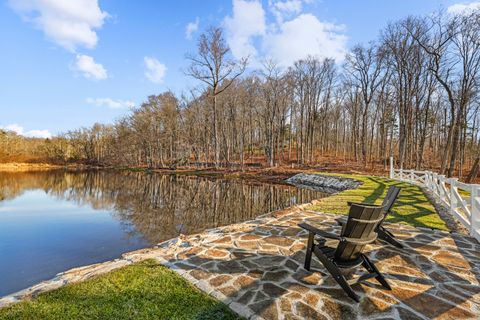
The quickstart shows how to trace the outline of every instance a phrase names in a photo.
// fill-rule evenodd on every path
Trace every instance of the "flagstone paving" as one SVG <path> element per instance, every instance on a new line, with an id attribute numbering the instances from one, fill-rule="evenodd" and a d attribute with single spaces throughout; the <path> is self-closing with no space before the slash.
<path id="1" fill-rule="evenodd" d="M 366 247 L 366 252 L 387 278 L 392 287 L 391 291 L 385 289 L 373 280 L 354 286 L 354 290 L 361 296 L 361 303 L 356 303 L 347 296 L 319 263 L 313 262 L 312 272 L 304 270 L 303 265 L 306 233 L 296 225 L 305 220 L 326 231 L 339 232 L 335 219 L 339 216 L 305 210 L 306 204 L 259 218 L 255 220 L 211 230 L 201 234 L 181 237 L 165 242 L 156 248 L 141 250 L 124 255 L 122 259 L 90 267 L 75 269 L 61 275 L 55 279 L 11 297 L 9 301 L 23 298 L 62 284 L 81 280 L 139 260 L 154 258 L 167 265 L 201 289 L 227 304 L 240 315 L 252 319 L 476 319 L 480 318 L 480 244 L 474 239 L 464 235 L 408 226 L 399 224 L 387 224 L 388 228 L 406 245 L 405 250 L 378 243 Z"/>

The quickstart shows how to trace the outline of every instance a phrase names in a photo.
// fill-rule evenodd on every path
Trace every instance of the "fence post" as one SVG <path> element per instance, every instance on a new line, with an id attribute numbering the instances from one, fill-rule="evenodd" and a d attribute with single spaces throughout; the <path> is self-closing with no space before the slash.
<path id="1" fill-rule="evenodd" d="M 452 216 L 456 216 L 455 215 L 454 211 L 458 208 L 458 204 L 457 199 L 455 194 L 457 190 L 457 188 L 456 183 L 458 179 L 456 178 L 451 178 L 447 179 L 447 181 L 450 185 L 450 213 Z"/>
<path id="2" fill-rule="evenodd" d="M 471 205 L 470 228 L 470 235 L 474 237 L 479 241 L 480 241 L 480 185 L 472 185 L 470 202 L 471 200 Z"/>
<path id="3" fill-rule="evenodd" d="M 394 170 L 393 157 L 390 157 L 390 179 L 393 179 L 394 177 Z"/>
<path id="4" fill-rule="evenodd" d="M 442 201 L 446 201 L 445 192 L 444 190 L 445 186 L 445 176 L 443 175 L 438 175 L 439 194 L 439 196 Z"/>
<path id="5" fill-rule="evenodd" d="M 432 177 L 433 179 L 432 187 L 436 188 L 435 189 L 434 191 L 436 195 L 440 197 L 439 186 L 438 174 L 437 173 L 433 173 Z"/>

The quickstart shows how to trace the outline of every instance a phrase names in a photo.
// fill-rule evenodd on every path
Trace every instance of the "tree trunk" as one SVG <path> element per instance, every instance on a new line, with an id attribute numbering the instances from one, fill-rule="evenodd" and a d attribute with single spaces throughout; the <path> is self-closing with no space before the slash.
<path id="1" fill-rule="evenodd" d="M 477 178 L 480 168 L 480 156 L 477 156 L 472 167 L 468 176 L 466 180 L 467 183 L 471 183 Z"/>
<path id="2" fill-rule="evenodd" d="M 218 140 L 218 133 L 217 112 L 217 101 L 216 88 L 214 88 L 213 91 L 213 119 L 214 139 L 214 143 L 215 163 L 215 168 L 218 169 L 220 165 L 220 146 Z"/>

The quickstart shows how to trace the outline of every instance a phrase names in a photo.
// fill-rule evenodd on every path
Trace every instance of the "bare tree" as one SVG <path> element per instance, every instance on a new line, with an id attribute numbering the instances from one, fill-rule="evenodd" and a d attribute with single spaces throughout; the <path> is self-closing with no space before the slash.
<path id="1" fill-rule="evenodd" d="M 387 156 L 393 156 L 405 167 L 441 169 L 460 176 L 470 168 L 469 181 L 474 181 L 480 169 L 480 119 L 478 98 L 480 86 L 480 20 L 477 12 L 458 16 L 440 15 L 424 17 L 408 17 L 388 25 L 376 41 L 364 46 L 356 46 L 347 57 L 345 68 L 338 68 L 333 60 L 308 56 L 283 69 L 271 62 L 266 63 L 262 71 L 245 74 L 246 58 L 239 61 L 232 58 L 220 29 L 211 28 L 199 38 L 197 54 L 188 56 L 190 65 L 186 73 L 206 85 L 189 96 L 176 97 L 172 92 L 151 95 L 139 106 L 111 125 L 96 125 L 71 131 L 50 139 L 33 139 L 0 129 L 0 161 L 22 160 L 89 163 L 98 166 L 176 167 L 183 164 L 208 166 L 213 161 L 217 168 L 221 164 L 246 166 L 253 163 L 271 166 L 293 164 L 320 166 L 327 163 L 347 162 L 350 168 L 385 169 Z"/>
<path id="2" fill-rule="evenodd" d="M 209 86 L 212 99 L 213 130 L 214 138 L 215 164 L 217 168 L 220 164 L 220 152 L 218 122 L 217 107 L 217 96 L 230 87 L 234 80 L 240 76 L 245 71 L 247 64 L 247 58 L 238 61 L 228 58 L 228 54 L 230 50 L 223 36 L 223 32 L 221 28 L 210 28 L 207 32 L 201 35 L 198 42 L 196 55 L 187 54 L 187 58 L 191 63 L 186 74 L 201 81 Z"/>
<path id="3" fill-rule="evenodd" d="M 362 120 L 362 153 L 365 167 L 367 162 L 367 144 L 368 134 L 367 132 L 369 109 L 372 100 L 376 91 L 381 83 L 383 56 L 374 44 L 370 44 L 370 46 L 366 48 L 359 45 L 353 48 L 351 53 L 346 55 L 346 67 L 349 73 L 354 78 L 354 83 L 359 87 L 363 103 Z"/>

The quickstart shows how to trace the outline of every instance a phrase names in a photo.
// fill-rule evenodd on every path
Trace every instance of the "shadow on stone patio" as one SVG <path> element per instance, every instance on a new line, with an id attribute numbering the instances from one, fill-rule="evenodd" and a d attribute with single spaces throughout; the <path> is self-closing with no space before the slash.
<path id="1" fill-rule="evenodd" d="M 286 215 L 266 223 L 258 224 L 247 231 L 226 234 L 219 239 L 180 251 L 173 255 L 163 257 L 171 267 L 200 288 L 228 304 L 242 316 L 256 315 L 268 319 L 337 319 L 398 317 L 416 319 L 445 318 L 477 318 L 480 313 L 480 291 L 479 285 L 480 273 L 477 266 L 480 261 L 480 245 L 475 240 L 459 235 L 413 228 L 390 223 L 390 228 L 408 247 L 402 250 L 387 245 L 377 244 L 368 247 L 367 253 L 391 283 L 393 290 L 387 291 L 373 280 L 353 287 L 362 298 L 359 305 L 349 298 L 319 263 L 315 261 L 311 272 L 303 270 L 303 264 L 306 233 L 296 226 L 302 215 Z M 328 231 L 338 230 L 333 215 L 311 215 L 303 211 L 305 219 Z"/>

